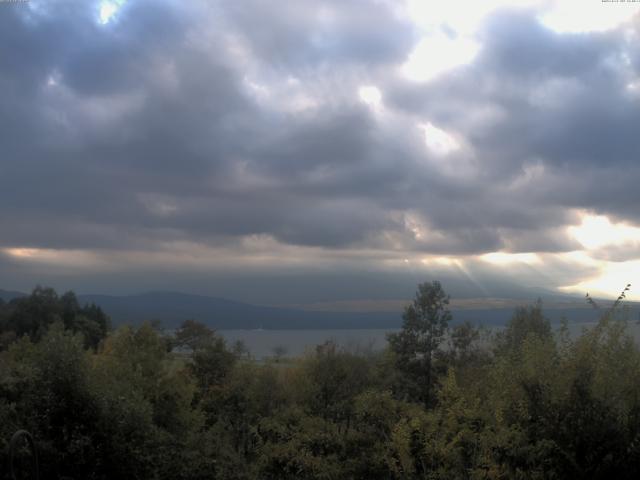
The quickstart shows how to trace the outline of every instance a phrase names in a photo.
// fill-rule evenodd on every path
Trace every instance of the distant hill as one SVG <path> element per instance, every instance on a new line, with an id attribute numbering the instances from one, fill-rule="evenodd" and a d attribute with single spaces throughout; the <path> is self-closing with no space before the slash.
<path id="1" fill-rule="evenodd" d="M 148 320 L 158 320 L 167 328 L 174 328 L 187 319 L 196 319 L 216 329 L 382 329 L 400 328 L 402 322 L 402 305 L 398 304 L 396 309 L 368 311 L 340 311 L 340 304 L 335 305 L 336 311 L 306 309 L 302 306 L 288 307 L 275 307 L 255 305 L 218 298 L 184 293 L 158 291 L 134 295 L 120 296 L 94 294 L 77 296 L 81 304 L 96 303 L 111 317 L 115 325 L 128 323 L 139 324 Z M 492 326 L 504 325 L 512 315 L 517 302 L 501 304 L 490 299 L 485 303 L 480 299 L 471 301 L 463 299 L 452 303 L 451 307 L 454 323 L 465 321 Z M 591 322 L 597 320 L 598 312 L 574 302 L 562 303 L 550 302 L 544 312 L 552 322 L 557 323 L 564 317 L 571 322 Z M 0 298 L 6 301 L 27 295 L 20 292 L 0 290 Z M 640 311 L 639 304 L 631 304 L 631 320 L 639 319 Z"/>
<path id="2" fill-rule="evenodd" d="M 26 296 L 26 294 L 21 292 L 13 291 L 9 291 L 0 289 L 0 297 L 3 301 L 7 302 L 15 298 L 18 298 Z"/>
<path id="3" fill-rule="evenodd" d="M 402 321 L 402 309 L 394 312 L 384 311 L 365 312 L 333 311 L 310 311 L 297 308 L 282 308 L 254 305 L 212 297 L 172 292 L 152 292 L 143 294 L 126 296 L 84 295 L 79 296 L 81 303 L 92 302 L 102 307 L 112 318 L 115 324 L 126 323 L 140 323 L 146 320 L 160 320 L 167 328 L 172 328 L 189 318 L 199 320 L 216 329 L 349 329 L 400 328 Z M 487 325 L 504 325 L 513 313 L 513 305 L 506 308 L 452 308 L 454 322 L 470 321 Z M 571 304 L 565 308 L 549 308 L 544 311 L 552 322 L 557 322 L 563 317 L 572 322 L 588 322 L 597 320 L 597 312 Z"/>
<path id="4" fill-rule="evenodd" d="M 175 327 L 186 319 L 195 319 L 201 321 L 214 328 L 221 329 L 285 329 L 390 328 L 400 325 L 400 314 L 384 312 L 363 313 L 337 312 L 310 312 L 299 310 L 253 305 L 212 297 L 172 292 L 152 292 L 143 294 L 127 296 L 80 295 L 79 300 L 83 303 L 92 302 L 102 307 L 105 312 L 110 315 L 114 323 L 138 323 L 148 320 L 159 320 L 167 327 Z"/>

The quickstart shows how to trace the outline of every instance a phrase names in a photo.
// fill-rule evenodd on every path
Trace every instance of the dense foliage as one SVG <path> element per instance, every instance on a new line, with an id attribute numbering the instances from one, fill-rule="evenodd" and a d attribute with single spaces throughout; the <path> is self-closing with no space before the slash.
<path id="1" fill-rule="evenodd" d="M 96 306 L 80 307 L 71 292 L 59 297 L 53 290 L 37 288 L 31 296 L 0 305 L 0 450 L 6 463 L 8 440 L 17 429 L 26 429 L 36 437 L 44 479 L 468 479 L 637 478 L 640 473 L 640 350 L 627 332 L 623 304 L 603 312 L 600 322 L 577 338 L 569 336 L 565 327 L 554 333 L 539 303 L 516 311 L 509 325 L 496 336 L 467 324 L 449 326 L 448 298 L 437 282 L 420 285 L 414 303 L 405 310 L 403 331 L 391 336 L 386 352 L 348 351 L 328 341 L 300 359 L 289 359 L 278 353 L 272 361 L 255 361 L 241 348 L 229 348 L 221 337 L 196 321 L 188 321 L 171 335 L 150 324 L 109 331 L 107 318 Z"/>

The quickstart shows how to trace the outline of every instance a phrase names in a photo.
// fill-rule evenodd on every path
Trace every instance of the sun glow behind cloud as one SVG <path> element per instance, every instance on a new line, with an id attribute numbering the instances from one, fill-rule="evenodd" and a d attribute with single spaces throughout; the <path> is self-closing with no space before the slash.
<path id="1" fill-rule="evenodd" d="M 4 249 L 4 253 L 12 257 L 19 258 L 23 259 L 36 258 L 42 250 L 38 249 L 30 248 L 7 248 L 9 249 Z"/>
<path id="2" fill-rule="evenodd" d="M 537 276 L 538 282 L 546 275 L 554 276 L 553 268 L 560 269 L 555 272 L 562 276 L 563 269 L 574 270 L 582 269 L 586 272 L 593 272 L 585 278 L 558 286 L 559 291 L 571 294 L 583 295 L 588 292 L 593 296 L 614 300 L 627 283 L 632 283 L 631 291 L 627 293 L 627 298 L 632 301 L 640 301 L 640 294 L 633 286 L 640 286 L 640 259 L 614 261 L 602 256 L 602 250 L 608 247 L 628 247 L 636 251 L 640 243 L 640 228 L 623 222 L 615 222 L 606 216 L 581 212 L 581 224 L 567 227 L 570 237 L 576 239 L 583 248 L 578 250 L 557 253 L 513 252 L 497 251 L 479 255 L 422 256 L 421 258 L 407 258 L 402 261 L 414 268 L 421 265 L 433 272 L 434 267 L 438 271 L 454 271 L 473 272 L 472 266 L 479 260 L 492 270 L 513 274 L 527 272 Z M 416 238 L 430 235 L 423 226 Z M 414 226 L 411 231 L 418 231 Z M 552 288 L 540 284 L 544 288 Z M 528 280 L 522 276 L 521 280 Z"/>
<path id="3" fill-rule="evenodd" d="M 423 0 L 407 0 L 406 5 L 408 14 L 417 25 L 426 30 L 437 28 L 445 25 L 457 32 L 466 35 L 471 35 L 475 34 L 485 17 L 496 8 L 507 6 L 512 7 L 526 7 L 543 3 L 539 0 L 488 0 L 473 2 L 466 0 L 450 0 L 446 2 L 431 2 Z"/>
<path id="4" fill-rule="evenodd" d="M 587 249 L 596 249 L 608 246 L 622 246 L 627 245 L 640 244 L 640 228 L 623 223 L 612 223 L 608 217 L 601 215 L 593 215 L 583 214 L 582 223 L 578 226 L 569 227 L 569 233 L 575 238 Z"/>
<path id="5" fill-rule="evenodd" d="M 532 9 L 538 12 L 538 17 L 545 26 L 560 33 L 599 31 L 611 29 L 630 19 L 640 11 L 640 3 L 631 1 L 619 2 L 596 0 L 487 0 L 475 2 L 464 0 L 451 0 L 447 2 L 430 2 L 422 0 L 407 0 L 406 5 L 407 12 L 416 24 L 425 29 L 430 29 L 444 25 L 464 35 L 474 35 L 488 14 L 500 8 L 511 8 Z"/>
<path id="6" fill-rule="evenodd" d="M 371 109 L 378 110 L 382 107 L 382 95 L 380 91 L 376 86 L 370 85 L 362 85 L 358 90 L 358 95 L 361 101 L 368 105 Z"/>
<path id="7" fill-rule="evenodd" d="M 575 284 L 561 287 L 564 291 L 572 293 L 589 293 L 607 298 L 615 298 L 628 282 L 633 286 L 627 296 L 631 300 L 640 301 L 640 292 L 637 291 L 640 286 L 640 260 L 631 258 L 620 261 L 607 260 L 604 254 L 609 249 L 625 249 L 630 250 L 630 256 L 637 254 L 640 243 L 640 228 L 624 222 L 614 222 L 605 215 L 595 215 L 583 212 L 580 225 L 568 227 L 568 233 L 584 247 L 583 251 L 571 252 L 573 258 L 584 264 L 589 264 L 597 266 L 598 274 Z"/>
<path id="8" fill-rule="evenodd" d="M 99 10 L 99 22 L 104 25 L 108 23 L 114 19 L 119 10 L 125 2 L 127 0 L 105 0 L 100 3 Z"/>
<path id="9" fill-rule="evenodd" d="M 413 81 L 420 82 L 428 81 L 456 67 L 470 63 L 475 58 L 481 46 L 471 38 L 459 37 L 455 38 L 439 33 L 439 34 L 426 36 L 416 46 L 409 56 L 408 60 L 402 67 L 402 71 L 406 77 Z"/>
<path id="10" fill-rule="evenodd" d="M 557 32 L 564 33 L 577 33 L 593 31 L 603 31 L 611 29 L 630 19 L 640 11 L 640 3 L 630 1 L 626 2 L 599 0 L 595 1 L 575 0 L 551 1 L 551 9 L 540 17 L 543 24 Z"/>
<path id="11" fill-rule="evenodd" d="M 514 263 L 535 264 L 539 264 L 541 259 L 534 253 L 516 253 L 494 252 L 486 254 L 482 255 L 481 254 L 480 259 L 489 263 L 500 266 L 514 264 Z"/>
<path id="12" fill-rule="evenodd" d="M 435 126 L 430 122 L 425 123 L 418 126 L 423 130 L 425 138 L 425 143 L 430 151 L 438 155 L 446 155 L 459 149 L 460 145 L 453 136 L 444 130 Z"/>
<path id="13" fill-rule="evenodd" d="M 576 284 L 562 287 L 560 289 L 569 293 L 582 294 L 589 293 L 593 296 L 598 296 L 607 299 L 615 299 L 624 288 L 627 283 L 631 283 L 631 290 L 627 294 L 627 299 L 634 301 L 640 301 L 640 292 L 638 292 L 640 285 L 640 260 L 633 260 L 624 262 L 601 262 L 600 273 L 593 278 L 587 279 Z"/>
<path id="14" fill-rule="evenodd" d="M 0 249 L 0 251 L 15 261 L 23 262 L 29 264 L 56 266 L 65 269 L 93 269 L 106 267 L 107 263 L 103 262 L 97 253 L 89 250 L 85 250 L 67 249 L 63 250 L 40 248 L 8 248 Z"/>

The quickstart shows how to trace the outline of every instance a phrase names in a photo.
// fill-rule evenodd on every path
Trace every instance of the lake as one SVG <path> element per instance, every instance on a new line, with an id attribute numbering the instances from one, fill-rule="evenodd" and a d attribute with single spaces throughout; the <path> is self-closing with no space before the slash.
<path id="1" fill-rule="evenodd" d="M 239 340 L 243 342 L 253 356 L 258 359 L 273 356 L 275 347 L 283 347 L 286 351 L 285 356 L 299 356 L 328 340 L 333 340 L 339 345 L 348 348 L 352 351 L 381 350 L 386 347 L 386 335 L 399 329 L 326 329 L 322 330 L 219 330 L 218 333 L 222 335 L 230 345 Z M 569 323 L 569 330 L 572 335 L 578 335 L 586 328 L 593 326 L 596 322 L 577 323 Z M 640 326 L 633 321 L 629 326 L 629 330 L 636 340 L 640 342 Z M 551 325 L 555 330 L 560 325 Z M 491 327 L 495 330 L 502 327 Z"/>
<path id="2" fill-rule="evenodd" d="M 273 350 L 277 347 L 283 347 L 287 350 L 285 356 L 298 356 L 328 340 L 332 340 L 340 345 L 356 351 L 365 349 L 382 350 L 386 345 L 386 334 L 398 330 L 380 329 L 337 329 L 333 330 L 219 330 L 218 333 L 222 335 L 230 345 L 239 340 L 243 341 L 253 356 L 259 359 L 273 355 Z"/>

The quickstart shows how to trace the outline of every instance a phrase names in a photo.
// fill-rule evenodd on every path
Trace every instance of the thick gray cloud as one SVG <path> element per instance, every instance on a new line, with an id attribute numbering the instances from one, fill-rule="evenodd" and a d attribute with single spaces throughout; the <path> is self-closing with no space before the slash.
<path id="1" fill-rule="evenodd" d="M 218 15 L 224 18 L 226 26 L 247 40 L 253 51 L 260 59 L 288 69 L 316 69 L 320 67 L 339 68 L 345 64 L 386 64 L 403 60 L 416 39 L 417 33 L 411 22 L 394 14 L 391 2 L 356 0 L 345 2 L 338 0 L 324 0 L 312 2 L 292 2 L 285 8 L 274 8 L 274 4 L 267 0 L 250 0 L 245 2 L 219 3 L 216 9 Z"/>
<path id="2" fill-rule="evenodd" d="M 513 226 L 535 229 L 566 224 L 568 220 L 561 210 L 568 208 L 582 208 L 638 221 L 640 217 L 631 207 L 638 199 L 634 186 L 640 172 L 636 159 L 640 144 L 634 127 L 640 120 L 639 97 L 628 85 L 638 78 L 639 70 L 629 59 L 638 57 L 639 47 L 622 30 L 582 33 L 557 33 L 545 27 L 528 11 L 500 11 L 487 20 L 480 36 L 481 51 L 474 62 L 425 86 L 405 81 L 395 81 L 388 91 L 396 106 L 433 119 L 444 128 L 458 132 L 470 141 L 482 166 L 481 173 L 486 192 L 493 190 L 494 205 L 476 195 L 477 219 L 490 225 Z M 501 194 L 500 189 L 524 176 L 530 166 L 538 166 L 541 174 Z"/>
<path id="3" fill-rule="evenodd" d="M 499 11 L 488 18 L 478 37 L 482 49 L 473 62 L 425 83 L 409 81 L 398 72 L 421 35 L 411 21 L 397 12 L 395 1 L 348 1 L 297 2 L 275 9 L 272 2 L 180 2 L 172 0 L 127 0 L 106 25 L 97 21 L 100 2 L 34 1 L 0 6 L 0 188 L 1 248 L 38 248 L 122 251 L 155 251 L 172 242 L 188 242 L 213 248 L 238 244 L 248 236 L 265 236 L 285 245 L 364 251 L 427 254 L 480 254 L 498 250 L 560 252 L 578 248 L 563 228 L 577 221 L 573 209 L 591 209 L 623 220 L 640 221 L 638 211 L 640 167 L 634 158 L 639 150 L 640 98 L 626 86 L 638 76 L 640 49 L 621 32 L 558 34 L 540 24 L 534 11 Z M 418 124 L 429 122 L 464 139 L 464 148 L 446 155 L 428 150 Z M 362 85 L 376 85 L 382 93 L 383 111 L 368 107 L 357 96 Z"/>

